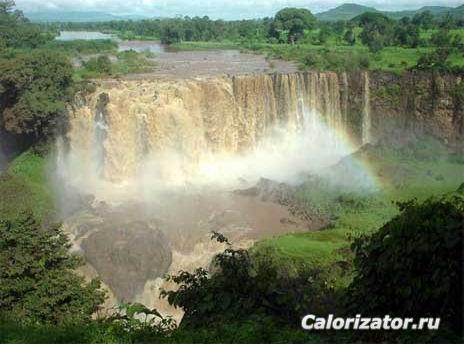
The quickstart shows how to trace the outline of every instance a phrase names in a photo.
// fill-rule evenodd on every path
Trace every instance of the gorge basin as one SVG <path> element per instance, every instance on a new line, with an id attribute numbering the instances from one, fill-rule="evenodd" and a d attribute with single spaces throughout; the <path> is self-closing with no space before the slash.
<path id="1" fill-rule="evenodd" d="M 159 288 L 173 288 L 161 277 L 184 270 L 190 271 L 198 267 L 208 267 L 213 256 L 226 247 L 210 240 L 211 231 L 218 231 L 226 235 L 237 247 L 249 247 L 255 241 L 283 233 L 321 228 L 326 224 L 324 219 L 300 216 L 288 201 L 288 190 L 299 182 L 304 174 L 315 173 L 336 163 L 352 152 L 355 146 L 347 143 L 347 138 L 362 139 L 351 132 L 346 110 L 349 81 L 345 74 L 327 73 L 289 73 L 185 78 L 180 79 L 110 80 L 99 83 L 95 92 L 81 96 L 70 110 L 70 126 L 66 135 L 58 140 L 56 159 L 65 229 L 70 235 L 76 251 L 83 255 L 87 263 L 81 272 L 88 277 L 100 277 L 109 292 L 108 308 L 122 302 L 140 302 L 180 319 L 181 312 L 170 308 L 159 296 Z"/>

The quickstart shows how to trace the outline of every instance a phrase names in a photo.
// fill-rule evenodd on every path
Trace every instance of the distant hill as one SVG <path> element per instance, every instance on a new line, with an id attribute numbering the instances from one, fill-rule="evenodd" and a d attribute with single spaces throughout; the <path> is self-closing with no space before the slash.
<path id="1" fill-rule="evenodd" d="M 374 8 L 351 3 L 346 3 L 327 11 L 315 14 L 315 15 L 319 20 L 326 21 L 349 20 L 365 12 L 380 12 L 393 19 L 399 19 L 403 17 L 411 17 L 418 13 L 429 11 L 435 16 L 442 16 L 448 13 L 455 17 L 464 18 L 464 4 L 455 8 L 443 6 L 425 6 L 416 10 L 392 11 L 381 11 Z"/>
<path id="2" fill-rule="evenodd" d="M 28 18 L 33 22 L 99 22 L 115 20 L 139 20 L 146 19 L 148 18 L 143 16 L 137 15 L 114 15 L 109 13 L 93 11 L 89 12 L 71 11 L 44 11 L 42 12 L 26 12 L 25 15 Z"/>
<path id="3" fill-rule="evenodd" d="M 363 13 L 368 12 L 379 12 L 378 10 L 372 7 L 365 6 L 352 3 L 346 3 L 337 7 L 324 12 L 318 13 L 314 15 L 321 21 L 332 21 L 345 20 L 349 20 Z"/>
<path id="4" fill-rule="evenodd" d="M 452 15 L 459 18 L 464 18 L 464 4 L 462 5 L 461 5 L 457 7 L 453 10 Z"/>
<path id="5" fill-rule="evenodd" d="M 373 7 L 364 6 L 353 3 L 346 3 L 324 12 L 314 14 L 319 20 L 326 21 L 349 20 L 365 12 L 380 12 L 394 19 L 399 19 L 406 16 L 411 17 L 420 12 L 429 11 L 435 16 L 442 16 L 449 12 L 453 17 L 464 18 L 464 4 L 455 8 L 443 6 L 425 6 L 416 10 L 394 11 L 380 11 Z M 26 12 L 25 15 L 33 22 L 101 22 L 115 20 L 139 20 L 148 19 L 149 17 L 141 15 L 119 15 L 111 14 L 106 12 L 94 11 L 83 12 L 79 11 L 43 11 L 39 12 Z"/>
<path id="6" fill-rule="evenodd" d="M 383 12 L 385 14 L 390 17 L 394 19 L 400 19 L 404 17 L 411 17 L 415 15 L 417 13 L 428 11 L 434 16 L 442 16 L 449 12 L 452 13 L 455 9 L 455 8 L 443 6 L 425 6 L 417 10 L 396 11 L 388 12 L 387 11 Z"/>

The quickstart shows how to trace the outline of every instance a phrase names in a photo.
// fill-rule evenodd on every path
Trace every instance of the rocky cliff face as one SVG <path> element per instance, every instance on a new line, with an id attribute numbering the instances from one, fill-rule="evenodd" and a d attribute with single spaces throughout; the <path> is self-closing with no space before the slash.
<path id="1" fill-rule="evenodd" d="M 464 85 L 462 81 L 462 76 L 448 74 L 444 75 L 422 72 L 411 72 L 401 76 L 383 73 L 374 73 L 370 75 L 371 85 L 371 111 L 373 115 L 373 135 L 377 137 L 400 141 L 405 138 L 405 134 L 413 134 L 418 135 L 425 134 L 433 136 L 453 148 L 462 149 L 464 142 Z"/>
<path id="2" fill-rule="evenodd" d="M 386 139 L 399 142 L 417 134 L 430 134 L 452 147 L 462 146 L 464 134 L 464 88 L 461 76 L 426 73 L 408 73 L 402 76 L 384 73 L 310 73 L 269 74 L 169 81 L 152 80 L 142 81 L 107 81 L 100 84 L 95 93 L 81 99 L 80 104 L 72 109 L 68 137 L 71 149 L 80 160 L 108 180 L 119 181 L 136 173 L 145 156 L 154 152 L 159 156 L 176 154 L 179 158 L 194 163 L 211 154 L 235 154 L 256 146 L 276 126 L 289 131 L 298 131 L 305 126 L 312 125 L 308 114 L 317 113 L 328 128 L 334 131 L 341 140 L 350 141 L 354 146 Z"/>
<path id="3" fill-rule="evenodd" d="M 153 154 L 160 158 L 167 155 L 194 163 L 210 155 L 223 155 L 239 153 L 257 146 L 261 139 L 277 127 L 290 132 L 300 132 L 312 113 L 321 114 L 327 126 L 338 133 L 339 137 L 349 136 L 345 108 L 348 101 L 348 85 L 346 76 L 333 73 L 297 73 L 293 74 L 262 75 L 170 81 L 115 81 L 102 83 L 94 94 L 88 96 L 70 112 L 70 130 L 67 136 L 71 150 L 77 159 L 93 170 L 98 170 L 105 179 L 119 181 L 134 175 L 147 154 Z"/>

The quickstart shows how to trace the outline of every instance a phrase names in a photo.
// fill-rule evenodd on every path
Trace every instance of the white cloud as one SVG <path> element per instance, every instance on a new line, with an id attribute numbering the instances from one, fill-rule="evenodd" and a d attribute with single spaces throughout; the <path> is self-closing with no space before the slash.
<path id="1" fill-rule="evenodd" d="M 245 18 L 271 16 L 279 9 L 287 6 L 308 8 L 315 13 L 332 8 L 345 2 L 341 0 L 16 0 L 18 8 L 27 12 L 48 10 L 101 11 L 117 14 L 142 14 L 150 17 L 161 16 L 172 16 L 181 15 L 200 16 L 207 15 L 213 18 Z M 456 6 L 461 4 L 462 0 L 389 0 L 359 0 L 359 4 L 375 7 L 382 10 L 391 10 L 414 9 L 427 5 Z"/>

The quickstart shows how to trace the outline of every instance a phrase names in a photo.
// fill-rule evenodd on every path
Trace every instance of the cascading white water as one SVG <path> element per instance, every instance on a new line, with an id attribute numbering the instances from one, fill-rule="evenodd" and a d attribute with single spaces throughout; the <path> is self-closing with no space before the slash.
<path id="1" fill-rule="evenodd" d="M 125 197 L 124 188 L 138 194 L 141 189 L 145 192 L 162 188 L 212 184 L 235 187 L 239 181 L 253 183 L 262 176 L 285 182 L 293 182 L 302 172 L 315 171 L 331 164 L 352 151 L 346 143 L 346 121 L 342 113 L 338 76 L 334 73 L 297 73 L 288 75 L 265 75 L 170 82 L 124 82 L 99 89 L 87 104 L 73 113 L 68 139 L 70 148 L 64 165 L 59 167 L 79 189 L 107 200 L 116 191 Z M 346 79 L 341 82 L 346 86 Z"/>
<path id="2" fill-rule="evenodd" d="M 103 111 L 101 109 L 97 109 L 95 116 L 94 130 L 95 136 L 95 150 L 94 148 L 95 155 L 94 160 L 97 171 L 96 170 L 97 175 L 101 175 L 104 167 L 105 155 L 105 151 L 104 144 L 107 137 L 108 127 L 105 120 Z"/>
<path id="3" fill-rule="evenodd" d="M 370 104 L 370 93 L 369 76 L 368 72 L 364 72 L 363 76 L 364 82 L 363 90 L 364 94 L 364 100 L 362 116 L 362 144 L 372 143 L 371 132 L 371 127 Z"/>

